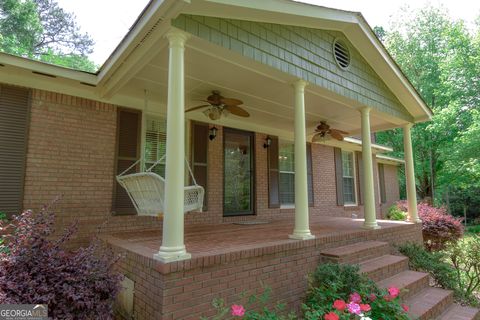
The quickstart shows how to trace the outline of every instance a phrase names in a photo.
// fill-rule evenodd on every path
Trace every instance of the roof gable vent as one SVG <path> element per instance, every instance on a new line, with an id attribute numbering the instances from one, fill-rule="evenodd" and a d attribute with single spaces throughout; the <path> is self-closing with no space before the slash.
<path id="1" fill-rule="evenodd" d="M 333 51 L 335 60 L 338 66 L 343 69 L 347 69 L 349 67 L 350 63 L 350 52 L 347 45 L 342 41 L 338 39 L 335 39 L 333 45 Z"/>

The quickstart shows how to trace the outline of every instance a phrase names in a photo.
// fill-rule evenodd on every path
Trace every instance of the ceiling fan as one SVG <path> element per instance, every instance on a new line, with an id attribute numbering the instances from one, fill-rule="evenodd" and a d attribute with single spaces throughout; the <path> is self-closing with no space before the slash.
<path id="1" fill-rule="evenodd" d="M 206 99 L 201 101 L 207 102 L 208 104 L 197 106 L 189 109 L 184 112 L 188 112 L 204 108 L 208 108 L 202 112 L 212 120 L 218 120 L 222 115 L 226 116 L 230 113 L 237 116 L 244 117 L 249 117 L 250 115 L 248 112 L 238 105 L 240 105 L 244 103 L 240 100 L 232 98 L 226 98 L 220 95 L 220 91 L 214 90 Z"/>
<path id="2" fill-rule="evenodd" d="M 343 141 L 344 137 L 343 136 L 348 134 L 349 133 L 341 130 L 330 128 L 330 127 L 325 121 L 321 121 L 319 125 L 316 127 L 314 136 L 312 138 L 312 142 L 319 142 L 326 138 L 330 136 L 335 139 L 341 141 Z"/>

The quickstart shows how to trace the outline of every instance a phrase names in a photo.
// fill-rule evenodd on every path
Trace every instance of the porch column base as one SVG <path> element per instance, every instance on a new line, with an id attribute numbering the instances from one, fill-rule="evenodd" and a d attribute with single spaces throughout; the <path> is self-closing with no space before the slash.
<path id="1" fill-rule="evenodd" d="M 294 229 L 294 233 L 290 235 L 289 236 L 290 239 L 299 240 L 307 240 L 314 239 L 315 237 L 315 236 L 311 234 L 309 230 L 307 231 L 300 231 L 296 232 Z"/>
<path id="2" fill-rule="evenodd" d="M 166 263 L 191 259 L 191 254 L 186 252 L 186 250 L 185 246 L 181 247 L 163 247 L 162 245 L 159 252 L 153 255 L 154 260 L 158 260 L 163 263 Z"/>
<path id="3" fill-rule="evenodd" d="M 422 220 L 421 219 L 417 217 L 418 218 L 413 218 L 409 215 L 406 221 L 408 222 L 415 223 L 422 223 Z"/>
<path id="4" fill-rule="evenodd" d="M 374 222 L 364 222 L 363 226 L 361 227 L 364 229 L 370 230 L 381 229 L 381 225 L 380 227 L 376 222 L 376 221 Z"/>

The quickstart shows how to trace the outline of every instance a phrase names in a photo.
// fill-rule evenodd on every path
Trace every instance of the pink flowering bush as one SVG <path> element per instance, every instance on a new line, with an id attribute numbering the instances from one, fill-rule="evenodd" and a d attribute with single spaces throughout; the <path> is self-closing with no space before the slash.
<path id="1" fill-rule="evenodd" d="M 455 242 L 463 236 L 464 229 L 460 218 L 456 218 L 448 214 L 444 207 L 437 208 L 425 203 L 419 203 L 417 208 L 419 216 L 422 221 L 422 230 L 425 246 L 430 251 L 436 251 L 444 249 L 449 242 Z M 397 202 L 397 207 L 404 212 L 408 212 L 406 200 Z"/>
<path id="2" fill-rule="evenodd" d="M 410 319 L 406 311 L 409 306 L 402 306 L 400 302 L 400 290 L 394 286 L 387 289 L 379 289 L 374 282 L 368 279 L 365 275 L 359 274 L 358 266 L 333 264 L 321 264 L 311 276 L 309 288 L 303 310 L 303 315 L 304 319 L 309 320 L 319 319 L 324 320 L 345 320 L 349 319 L 368 320 L 378 319 L 401 320 L 406 320 Z"/>
<path id="3" fill-rule="evenodd" d="M 57 238 L 52 238 L 55 216 L 45 208 L 40 212 L 35 214 L 29 210 L 18 216 L 14 217 L 9 229 L 14 231 L 11 235 L 4 236 L 6 240 L 0 253 L 0 304 L 48 304 L 49 316 L 55 319 L 110 319 L 113 315 L 112 307 L 114 299 L 120 288 L 121 275 L 115 272 L 113 268 L 116 258 L 109 252 L 100 251 L 99 242 L 94 242 L 89 246 L 73 252 L 68 251 L 63 248 L 76 230 L 74 226 L 67 229 L 64 234 Z M 1 227 L 5 227 L 2 222 Z"/>

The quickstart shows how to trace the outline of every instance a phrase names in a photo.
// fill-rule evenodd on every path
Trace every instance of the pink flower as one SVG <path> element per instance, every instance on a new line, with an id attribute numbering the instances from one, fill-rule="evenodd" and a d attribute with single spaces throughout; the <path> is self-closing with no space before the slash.
<path id="1" fill-rule="evenodd" d="M 373 293 L 372 292 L 369 296 L 369 298 L 372 302 L 376 300 L 377 298 L 375 294 Z"/>
<path id="2" fill-rule="evenodd" d="M 339 320 L 339 316 L 335 313 L 333 312 L 329 312 L 329 313 L 324 315 L 324 320 Z"/>
<path id="3" fill-rule="evenodd" d="M 402 304 L 402 307 L 405 312 L 408 312 L 409 310 L 409 306 L 404 304 Z"/>
<path id="4" fill-rule="evenodd" d="M 361 297 L 357 292 L 350 294 L 350 302 L 353 302 L 357 304 L 361 302 Z"/>
<path id="5" fill-rule="evenodd" d="M 390 287 L 389 289 L 388 287 L 388 291 L 391 297 L 395 298 L 399 295 L 400 291 L 398 288 L 394 287 Z"/>
<path id="6" fill-rule="evenodd" d="M 347 306 L 348 311 L 352 314 L 354 314 L 359 315 L 361 312 L 360 305 L 354 302 L 350 302 Z"/>
<path id="7" fill-rule="evenodd" d="M 245 308 L 241 305 L 235 305 L 235 304 L 231 306 L 231 315 L 234 316 L 240 316 L 240 317 L 244 315 L 245 313 Z"/>
<path id="8" fill-rule="evenodd" d="M 335 300 L 333 304 L 333 308 L 334 308 L 339 311 L 344 311 L 346 307 L 346 305 L 345 301 L 341 300 Z"/>
<path id="9" fill-rule="evenodd" d="M 360 308 L 362 312 L 367 312 L 371 310 L 371 306 L 368 304 L 360 304 Z"/>
<path id="10" fill-rule="evenodd" d="M 383 297 L 385 301 L 389 302 L 393 300 L 395 298 L 390 295 L 386 295 Z"/>

